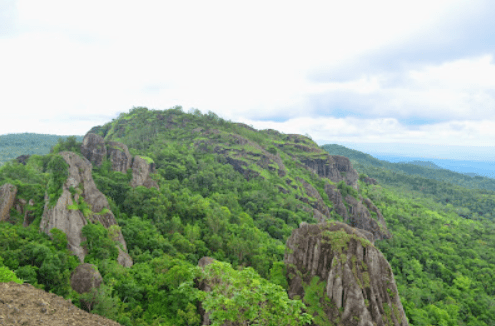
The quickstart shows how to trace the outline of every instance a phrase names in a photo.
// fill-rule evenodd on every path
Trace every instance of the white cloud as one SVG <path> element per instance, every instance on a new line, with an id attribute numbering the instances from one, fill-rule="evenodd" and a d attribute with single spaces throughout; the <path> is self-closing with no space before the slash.
<path id="1" fill-rule="evenodd" d="M 60 0 L 21 0 L 16 2 L 15 33 L 0 38 L 0 59 L 0 98 L 2 107 L 1 132 L 84 133 L 96 124 L 101 124 L 136 105 L 163 110 L 176 105 L 199 108 L 202 112 L 213 111 L 225 118 L 294 133 L 309 133 L 314 139 L 376 143 L 393 142 L 435 144 L 461 143 L 473 146 L 494 143 L 495 93 L 495 68 L 490 51 L 471 56 L 448 60 L 437 59 L 439 63 L 411 62 L 398 72 L 380 68 L 356 74 L 342 82 L 318 82 L 308 78 L 316 72 L 353 71 L 355 62 L 369 53 L 384 53 L 412 40 L 419 45 L 422 38 L 440 42 L 456 37 L 446 28 L 461 22 L 469 25 L 487 6 L 487 1 L 417 1 L 409 3 L 388 0 L 376 1 L 309 1 L 302 3 L 279 1 L 252 1 L 242 4 L 229 1 L 142 1 L 138 2 L 90 0 L 78 3 Z M 437 120 L 436 123 L 408 126 L 401 119 Z M 338 109 L 345 118 L 331 117 L 333 111 Z M 74 119 L 86 114 L 93 120 Z M 281 123 L 260 120 L 287 120 Z"/>

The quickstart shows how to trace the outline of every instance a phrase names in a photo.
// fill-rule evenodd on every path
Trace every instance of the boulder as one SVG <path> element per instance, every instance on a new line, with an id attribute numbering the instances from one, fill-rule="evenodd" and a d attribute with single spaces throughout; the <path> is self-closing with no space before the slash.
<path id="1" fill-rule="evenodd" d="M 128 169 L 132 168 L 132 156 L 129 151 L 127 145 L 117 142 L 109 141 L 107 144 L 107 150 L 109 157 L 112 164 L 112 169 L 119 172 L 126 173 Z"/>
<path id="2" fill-rule="evenodd" d="M 96 266 L 92 264 L 85 263 L 80 265 L 72 272 L 70 280 L 72 289 L 80 294 L 90 292 L 94 288 L 99 288 L 103 282 L 103 278 L 97 269 Z"/>
<path id="3" fill-rule="evenodd" d="M 81 153 L 92 163 L 97 166 L 100 166 L 107 155 L 107 151 L 103 137 L 93 133 L 87 133 L 84 138 L 81 147 Z"/>
<path id="4" fill-rule="evenodd" d="M 150 173 L 155 173 L 155 167 L 154 163 L 149 163 L 144 159 L 136 155 L 134 159 L 132 164 L 133 178 L 131 182 L 131 186 L 135 188 L 135 187 L 140 186 L 144 186 L 148 188 L 155 187 L 153 188 L 159 189 L 158 184 L 154 180 L 150 178 Z"/>
<path id="5" fill-rule="evenodd" d="M 59 153 L 69 165 L 69 175 L 63 186 L 63 192 L 54 207 L 48 207 L 48 196 L 45 194 L 45 205 L 43 214 L 40 225 L 40 231 L 49 234 L 50 230 L 55 227 L 63 231 L 67 236 L 69 249 L 77 255 L 81 262 L 84 262 L 84 258 L 87 252 L 80 244 L 86 239 L 81 235 L 81 230 L 88 222 L 95 223 L 99 222 L 106 228 L 117 224 L 106 197 L 97 189 L 91 174 L 92 169 L 92 165 L 87 159 L 83 158 L 72 152 L 61 152 Z M 132 265 L 129 255 L 125 254 L 127 250 L 126 243 L 120 229 L 116 235 L 116 240 L 123 246 L 124 250 L 119 250 L 119 256 L 118 260 L 121 265 L 128 267 Z M 73 205 L 76 201 L 78 197 L 82 197 L 91 209 L 92 213 L 86 219 L 80 210 L 68 209 L 68 205 Z M 71 186 L 78 192 L 73 196 L 70 191 Z"/>
<path id="6" fill-rule="evenodd" d="M 10 209 L 13 207 L 15 200 L 17 192 L 17 187 L 11 184 L 7 183 L 0 187 L 0 222 L 4 221 L 8 221 L 10 217 Z"/>
<path id="7" fill-rule="evenodd" d="M 287 293 L 292 300 L 297 296 L 303 300 L 307 307 L 307 311 L 322 322 L 315 325 L 328 324 L 370 326 L 377 326 L 394 325 L 407 326 L 408 322 L 401 303 L 391 267 L 381 252 L 370 243 L 360 231 L 340 222 L 327 222 L 318 224 L 310 224 L 302 223 L 298 229 L 293 230 L 292 234 L 287 241 L 287 249 L 283 260 L 287 267 L 289 288 Z"/>

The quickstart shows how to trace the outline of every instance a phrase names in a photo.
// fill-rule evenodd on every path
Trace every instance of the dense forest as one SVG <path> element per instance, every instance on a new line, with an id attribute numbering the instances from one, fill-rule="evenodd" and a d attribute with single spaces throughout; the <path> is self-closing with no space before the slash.
<path id="1" fill-rule="evenodd" d="M 14 134 L 0 135 L 0 166 L 9 161 L 22 155 L 33 155 L 31 154 L 43 155 L 49 153 L 52 147 L 57 144 L 58 140 L 64 140 L 69 136 L 48 135 L 44 134 L 26 133 L 21 134 Z M 83 136 L 73 136 L 78 141 L 82 141 Z"/>
<path id="2" fill-rule="evenodd" d="M 98 224 L 88 224 L 83 229 L 89 251 L 85 261 L 96 265 L 106 283 L 95 293 L 80 295 L 70 288 L 69 274 L 80 263 L 68 249 L 64 234 L 55 232 L 53 239 L 39 230 L 47 193 L 51 201 L 56 200 L 67 177 L 66 166 L 57 153 L 68 150 L 81 155 L 81 138 L 71 137 L 55 141 L 47 151 L 37 154 L 22 151 L 23 145 L 16 147 L 15 155 L 32 154 L 25 166 L 13 160 L 0 167 L 0 186 L 9 182 L 18 188 L 18 197 L 34 201 L 33 214 L 36 219 L 27 227 L 22 227 L 23 216 L 12 208 L 10 223 L 0 222 L 0 278 L 10 275 L 40 288 L 74 300 L 82 308 L 115 320 L 124 325 L 200 325 L 199 300 L 206 307 L 218 307 L 221 302 L 230 308 L 224 311 L 218 308 L 212 315 L 213 320 L 249 320 L 257 301 L 267 302 L 264 312 L 270 311 L 274 322 L 283 325 L 304 325 L 309 319 L 305 300 L 290 300 L 287 296 L 286 269 L 283 262 L 286 239 L 301 222 L 315 223 L 311 205 L 297 199 L 303 196 L 298 178 L 311 182 L 329 207 L 334 206 L 323 190 L 324 182 L 298 163 L 306 158 L 322 158 L 322 152 L 349 157 L 355 169 L 360 173 L 359 190 L 353 195 L 371 199 L 383 214 L 393 238 L 374 242 L 392 265 L 404 309 L 411 325 L 495 325 L 495 224 L 494 220 L 495 180 L 481 177 L 473 178 L 446 170 L 433 169 L 412 164 L 394 164 L 378 160 L 369 155 L 337 145 L 318 146 L 307 137 L 288 135 L 272 130 L 256 130 L 251 127 L 222 119 L 212 112 L 203 115 L 198 109 L 185 114 L 180 107 L 164 111 L 135 108 L 104 125 L 95 127 L 90 131 L 110 140 L 125 143 L 132 155 L 141 155 L 155 164 L 157 173 L 152 176 L 160 188 L 130 187 L 131 173 L 113 172 L 109 161 L 93 167 L 92 176 L 99 190 L 106 195 L 135 265 L 126 269 L 116 262 L 117 253 L 106 228 Z M 233 292 L 240 291 L 247 300 L 235 300 L 220 291 L 207 293 L 197 290 L 198 260 L 207 255 L 224 263 L 209 272 L 214 277 L 224 277 Z M 282 162 L 258 162 L 262 151 L 278 155 Z M 78 299 L 91 297 L 95 304 L 90 307 L 81 304 Z M 377 185 L 362 182 L 367 177 L 377 179 Z M 354 192 L 343 184 L 338 186 L 341 192 Z M 244 166 L 244 173 L 239 172 L 231 162 Z M 82 200 L 74 209 L 87 210 Z M 343 220 L 333 210 L 332 219 Z M 17 143 L 14 135 L 10 144 Z"/>

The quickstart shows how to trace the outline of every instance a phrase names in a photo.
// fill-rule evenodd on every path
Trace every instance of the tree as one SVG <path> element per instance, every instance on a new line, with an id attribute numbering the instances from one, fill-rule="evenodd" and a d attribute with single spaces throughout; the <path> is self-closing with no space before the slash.
<path id="1" fill-rule="evenodd" d="M 210 313 L 210 318 L 212 325 L 217 326 L 221 325 L 228 321 L 244 324 L 269 325 L 303 325 L 311 322 L 312 317 L 301 311 L 306 308 L 300 300 L 290 300 L 285 290 L 278 285 L 273 284 L 262 278 L 251 268 L 246 268 L 240 271 L 233 270 L 230 264 L 216 261 L 204 268 L 203 280 L 209 283 L 211 291 L 199 293 L 204 310 Z"/>

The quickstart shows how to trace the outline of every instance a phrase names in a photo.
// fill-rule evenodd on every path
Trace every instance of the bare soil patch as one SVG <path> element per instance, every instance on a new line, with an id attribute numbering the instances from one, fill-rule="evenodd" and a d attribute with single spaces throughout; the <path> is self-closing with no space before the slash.
<path id="1" fill-rule="evenodd" d="M 121 326 L 121 324 L 98 315 L 92 314 L 78 308 L 69 301 L 52 293 L 48 293 L 29 284 L 25 283 L 23 285 L 13 282 L 7 283 L 0 283 L 0 325 L 21 325 L 30 326 L 39 325 L 62 326 Z"/>

